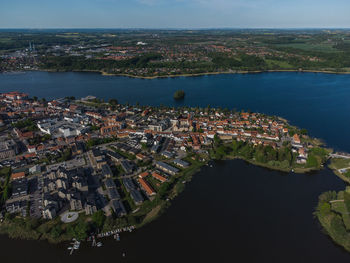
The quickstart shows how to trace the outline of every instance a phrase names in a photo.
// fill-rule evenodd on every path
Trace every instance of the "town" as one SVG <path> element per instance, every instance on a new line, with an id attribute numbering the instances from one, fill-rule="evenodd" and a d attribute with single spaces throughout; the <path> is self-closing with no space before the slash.
<path id="1" fill-rule="evenodd" d="M 0 94 L 0 181 L 1 205 L 0 220 L 10 222 L 12 217 L 33 218 L 45 223 L 55 220 L 61 223 L 69 223 L 81 216 L 96 218 L 96 213 L 103 217 L 108 226 L 99 225 L 100 229 L 110 230 L 115 227 L 142 224 L 153 216 L 183 189 L 184 185 L 199 168 L 213 159 L 221 159 L 227 156 L 244 159 L 253 163 L 282 171 L 318 169 L 326 159 L 327 151 L 319 146 L 316 140 L 309 137 L 306 130 L 300 130 L 290 125 L 284 119 L 264 114 L 224 109 L 204 108 L 176 108 L 133 105 L 121 105 L 115 98 L 105 102 L 93 96 L 78 99 L 71 97 L 59 98 L 49 101 L 16 91 Z M 50 232 L 53 237 L 59 236 L 56 227 Z M 114 218 L 113 224 L 109 222 L 108 218 Z"/>
<path id="2" fill-rule="evenodd" d="M 349 60 L 348 51 L 349 32 L 345 30 L 313 30 L 297 31 L 271 30 L 166 30 L 140 31 L 136 30 L 126 31 L 120 30 L 76 32 L 71 30 L 65 31 L 29 31 L 20 32 L 0 32 L 0 72 L 13 72 L 33 70 L 62 71 L 93 71 L 111 74 L 145 78 L 214 73 L 232 73 L 252 71 L 278 70 L 348 72 Z"/>

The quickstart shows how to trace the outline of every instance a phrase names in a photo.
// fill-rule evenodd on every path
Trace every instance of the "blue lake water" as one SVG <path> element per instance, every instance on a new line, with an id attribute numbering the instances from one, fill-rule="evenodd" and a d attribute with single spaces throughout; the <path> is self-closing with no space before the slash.
<path id="1" fill-rule="evenodd" d="M 96 262 L 100 261 L 143 262 L 299 262 L 349 262 L 350 254 L 336 245 L 325 235 L 317 221 L 312 214 L 316 205 L 319 194 L 328 190 L 342 190 L 346 185 L 327 168 L 311 174 L 287 174 L 251 165 L 239 160 L 215 162 L 213 168 L 205 167 L 198 173 L 180 196 L 174 200 L 172 206 L 156 221 L 133 233 L 122 234 L 120 243 L 110 240 L 103 240 L 105 245 L 99 249 L 93 249 L 86 244 L 74 256 L 68 257 L 67 244 L 51 245 L 45 242 L 16 240 L 10 240 L 4 236 L 0 236 L 0 247 L 7 252 L 2 255 L 4 262 Z M 70 96 L 81 97 L 92 95 L 105 99 L 116 98 L 123 103 L 139 103 L 144 105 L 199 106 L 224 107 L 256 111 L 281 116 L 289 120 L 292 124 L 308 129 L 312 136 L 321 138 L 330 146 L 336 149 L 350 152 L 350 141 L 348 137 L 350 130 L 350 75 L 340 75 L 305 73 L 264 73 L 258 74 L 216 75 L 197 77 L 187 77 L 146 80 L 87 73 L 60 73 L 31 72 L 23 74 L 0 74 L 0 93 L 15 90 L 26 92 L 33 96 L 52 98 Z M 186 90 L 186 98 L 180 102 L 173 101 L 172 95 L 178 89 Z"/>
<path id="2" fill-rule="evenodd" d="M 138 102 L 143 105 L 194 106 L 206 107 L 207 106 L 227 108 L 241 110 L 250 110 L 280 116 L 289 120 L 292 124 L 308 129 L 312 136 L 318 137 L 326 141 L 328 145 L 338 150 L 350 151 L 350 140 L 347 139 L 350 129 L 349 115 L 350 111 L 350 75 L 338 75 L 332 74 L 288 72 L 284 73 L 274 73 L 215 75 L 196 77 L 185 77 L 156 79 L 148 80 L 114 76 L 105 76 L 95 73 L 70 73 L 28 72 L 23 74 L 0 74 L 0 92 L 17 90 L 27 92 L 32 96 L 44 97 L 49 99 L 67 96 L 83 97 L 89 95 L 93 95 L 104 99 L 117 98 L 119 102 L 124 103 L 128 102 L 134 104 Z M 186 98 L 180 102 L 173 101 L 173 93 L 180 88 L 186 92 Z"/>

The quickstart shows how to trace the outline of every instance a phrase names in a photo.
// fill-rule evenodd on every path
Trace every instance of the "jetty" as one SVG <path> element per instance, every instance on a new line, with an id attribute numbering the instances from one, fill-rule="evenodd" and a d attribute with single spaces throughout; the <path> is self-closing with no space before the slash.
<path id="1" fill-rule="evenodd" d="M 97 237 L 99 238 L 112 236 L 123 232 L 132 232 L 135 228 L 135 226 L 128 226 L 130 227 L 126 227 L 117 229 L 102 233 L 98 234 Z"/>

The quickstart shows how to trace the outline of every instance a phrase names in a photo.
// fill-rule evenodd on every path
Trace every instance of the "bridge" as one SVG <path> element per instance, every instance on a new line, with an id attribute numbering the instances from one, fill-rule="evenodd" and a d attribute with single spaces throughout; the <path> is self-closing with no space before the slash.
<path id="1" fill-rule="evenodd" d="M 328 155 L 332 158 L 337 158 L 350 159 L 350 155 L 337 153 L 332 154 Z"/>

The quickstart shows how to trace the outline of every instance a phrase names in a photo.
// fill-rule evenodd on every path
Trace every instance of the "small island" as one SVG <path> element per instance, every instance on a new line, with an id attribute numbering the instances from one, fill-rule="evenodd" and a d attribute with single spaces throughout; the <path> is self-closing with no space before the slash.
<path id="1" fill-rule="evenodd" d="M 182 90 L 177 90 L 174 94 L 173 96 L 175 100 L 180 100 L 184 99 L 185 95 L 185 92 Z"/>
<path id="2" fill-rule="evenodd" d="M 159 107 L 120 104 L 115 98 L 107 102 L 92 96 L 79 99 L 69 97 L 47 101 L 18 92 L 0 93 L 0 105 L 8 117 L 3 119 L 0 134 L 1 143 L 7 151 L 1 151 L 0 188 L 0 232 L 15 238 L 46 240 L 55 243 L 76 239 L 82 241 L 133 230 L 151 222 L 170 206 L 173 199 L 184 190 L 185 186 L 199 170 L 211 160 L 226 160 L 239 158 L 253 164 L 280 171 L 301 173 L 321 169 L 329 158 L 340 156 L 324 146 L 320 141 L 309 136 L 307 130 L 290 125 L 285 119 L 260 113 L 205 107 Z M 320 216 L 331 212 L 330 204 L 320 203 Z M 42 109 L 38 111 L 27 110 L 32 108 Z"/>

